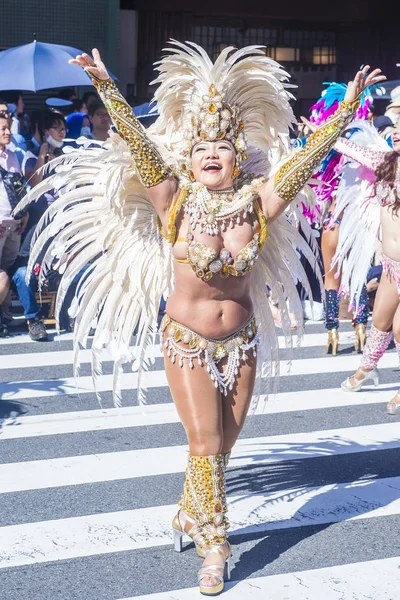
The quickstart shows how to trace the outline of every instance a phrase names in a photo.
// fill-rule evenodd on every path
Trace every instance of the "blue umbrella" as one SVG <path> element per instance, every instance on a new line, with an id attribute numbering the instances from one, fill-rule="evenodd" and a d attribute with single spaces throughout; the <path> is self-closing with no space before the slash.
<path id="1" fill-rule="evenodd" d="M 16 90 L 37 91 L 45 89 L 74 86 L 87 86 L 92 84 L 90 78 L 84 70 L 77 65 L 67 63 L 71 59 L 84 52 L 72 47 L 35 41 L 28 44 L 8 49 L 0 52 L 0 90 Z M 116 79 L 111 73 L 111 78 Z"/>
<path id="2" fill-rule="evenodd" d="M 156 104 L 155 102 L 147 103 L 149 102 L 139 105 L 136 106 L 132 109 L 135 115 L 140 119 L 141 118 L 152 117 L 157 117 L 159 113 L 158 112 L 156 108 Z"/>

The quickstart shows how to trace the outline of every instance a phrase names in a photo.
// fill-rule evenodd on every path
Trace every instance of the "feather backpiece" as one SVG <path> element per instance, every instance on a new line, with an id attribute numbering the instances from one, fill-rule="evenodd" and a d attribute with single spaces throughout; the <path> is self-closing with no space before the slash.
<path id="1" fill-rule="evenodd" d="M 28 193 L 20 206 L 26 206 L 48 190 L 58 190 L 59 197 L 48 209 L 38 224 L 32 242 L 28 273 L 32 270 L 43 248 L 47 247 L 42 263 L 40 284 L 54 263 L 62 274 L 56 302 L 56 315 L 57 321 L 67 290 L 73 283 L 77 284 L 75 297 L 69 313 L 75 319 L 74 334 L 74 372 L 79 373 L 79 349 L 86 346 L 91 327 L 95 329 L 92 345 L 94 382 L 101 372 L 100 359 L 102 349 L 108 347 L 115 362 L 113 391 L 115 405 L 121 404 L 120 377 L 123 363 L 136 359 L 139 366 L 138 383 L 138 401 L 144 401 L 144 392 L 141 388 L 141 374 L 148 344 L 155 341 L 161 297 L 169 295 L 173 284 L 172 257 L 170 247 L 158 229 L 156 214 L 146 191 L 136 175 L 128 147 L 117 134 L 112 133 L 108 141 L 100 145 L 90 142 L 49 163 L 53 173 Z M 134 333 L 136 346 L 131 346 Z"/>
<path id="2" fill-rule="evenodd" d="M 352 127 L 355 131 L 351 137 L 351 142 L 360 147 L 360 162 L 346 158 L 341 172 L 340 181 L 337 191 L 335 207 L 333 218 L 338 218 L 343 212 L 339 234 L 339 239 L 337 248 L 331 267 L 341 273 L 341 288 L 344 293 L 354 300 L 354 308 L 358 309 L 361 290 L 366 281 L 368 272 L 372 262 L 380 229 L 380 206 L 374 194 L 375 171 L 363 164 L 362 151 L 366 149 L 371 153 L 375 152 L 380 155 L 391 150 L 390 146 L 378 133 L 372 125 L 364 121 L 357 121 L 352 123 Z"/>

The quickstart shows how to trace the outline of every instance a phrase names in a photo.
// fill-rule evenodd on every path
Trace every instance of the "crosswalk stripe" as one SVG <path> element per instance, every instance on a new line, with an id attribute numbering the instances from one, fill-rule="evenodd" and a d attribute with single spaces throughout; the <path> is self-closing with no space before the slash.
<path id="1" fill-rule="evenodd" d="M 63 394 L 78 394 L 93 393 L 93 382 L 91 376 L 83 376 L 76 379 L 72 377 L 53 379 L 0 383 L 0 395 L 3 400 L 13 400 L 44 397 Z M 299 359 L 293 360 L 290 371 L 286 362 L 281 360 L 281 376 L 313 375 L 340 372 L 353 372 L 358 368 L 360 359 L 358 355 L 352 356 L 342 356 L 307 359 Z M 145 372 L 143 379 L 143 386 L 149 389 L 156 387 L 167 387 L 167 382 L 164 369 Z M 398 358 L 396 352 L 389 352 L 384 355 L 380 362 L 380 369 L 398 368 Z M 137 389 L 137 373 L 122 373 L 121 380 L 121 389 Z M 98 377 L 97 387 L 99 392 L 110 391 L 113 385 L 113 375 L 104 375 Z"/>
<path id="2" fill-rule="evenodd" d="M 170 446 L 161 448 L 154 448 L 32 461 L 27 461 L 0 465 L 0 493 L 4 493 L 126 479 L 183 472 L 186 466 L 187 446 Z M 235 447 L 235 452 L 232 458 L 232 466 L 237 468 L 252 465 L 263 465 L 277 462 L 322 456 L 340 455 L 364 451 L 380 450 L 400 447 L 397 422 L 386 424 L 327 430 L 318 432 L 290 434 L 275 436 L 240 439 Z"/>
<path id="3" fill-rule="evenodd" d="M 54 352 L 40 352 L 41 347 L 36 345 L 36 351 L 31 353 L 2 355 L 0 361 L 0 369 L 19 368 L 29 368 L 46 365 L 46 366 L 57 365 L 71 364 L 73 355 L 72 350 L 59 350 L 55 349 Z M 327 338 L 325 334 L 308 334 L 302 339 L 301 346 L 297 347 L 296 342 L 296 338 L 293 339 L 293 346 L 295 350 L 302 348 L 321 347 L 325 346 Z M 343 332 L 340 338 L 341 344 L 346 345 L 353 344 L 354 340 L 354 333 L 350 332 Z M 82 364 L 91 362 L 91 350 L 82 350 L 80 356 Z M 149 354 L 157 358 L 163 356 L 159 345 L 159 344 L 150 347 Z M 72 334 L 64 334 L 58 339 L 61 341 L 72 341 Z M 283 337 L 279 335 L 279 346 L 282 350 L 287 347 Z M 111 360 L 110 352 L 104 351 L 104 360 Z M 5 341 L 15 341 L 16 338 L 6 338 Z"/>
<path id="4" fill-rule="evenodd" d="M 48 521 L 0 527 L 0 568 L 20 566 L 40 562 L 45 562 L 166 545 L 171 543 L 171 520 L 177 505 L 168 505 Z M 233 536 L 296 527 L 389 516 L 400 514 L 400 477 L 377 480 L 369 479 L 317 487 L 296 488 L 265 495 L 250 495 L 231 498 L 229 513 Z"/>
<path id="5" fill-rule="evenodd" d="M 5 418 L 1 423 L 0 434 L 0 440 L 13 439 L 83 432 L 106 430 L 178 423 L 179 419 L 174 403 L 169 402 L 164 404 L 151 404 L 142 407 L 136 406 L 129 406 L 118 408 L 91 410 L 29 416 L 21 416 Z M 270 396 L 264 406 L 263 397 L 255 414 L 274 414 L 323 409 L 335 407 L 363 406 L 368 404 L 383 403 L 388 401 L 393 390 L 393 383 L 380 385 L 379 390 L 372 390 L 367 386 L 357 393 L 345 393 L 339 388 L 335 388 L 279 393 L 274 396 Z"/>
<path id="6" fill-rule="evenodd" d="M 226 582 L 223 595 L 224 600 L 236 600 L 240 598 L 250 598 L 254 600 L 278 599 L 285 600 L 352 600 L 395 600 L 399 597 L 400 579 L 400 557 L 382 559 L 328 567 L 318 569 L 251 578 L 245 580 Z M 196 588 L 184 589 L 125 598 L 119 600 L 198 600 L 200 591 Z"/>
<path id="7" fill-rule="evenodd" d="M 25 344 L 33 344 L 37 345 L 38 342 L 33 341 L 29 336 L 30 335 L 26 332 L 21 333 L 20 331 L 14 332 L 11 327 L 11 337 L 5 338 L 0 338 L 0 346 L 4 345 Z M 50 339 L 71 340 L 73 339 L 73 332 L 68 332 L 62 331 L 59 337 L 54 328 L 47 326 L 46 328 L 50 337 Z M 321 325 L 321 321 L 308 320 L 304 322 L 305 326 L 305 331 L 312 326 Z M 350 320 L 341 320 L 341 323 L 350 323 Z M 341 336 L 348 332 L 341 332 Z M 294 336 L 296 336 L 296 332 L 294 332 Z M 326 340 L 326 334 L 324 334 L 325 338 Z M 354 333 L 353 336 L 354 339 Z"/>

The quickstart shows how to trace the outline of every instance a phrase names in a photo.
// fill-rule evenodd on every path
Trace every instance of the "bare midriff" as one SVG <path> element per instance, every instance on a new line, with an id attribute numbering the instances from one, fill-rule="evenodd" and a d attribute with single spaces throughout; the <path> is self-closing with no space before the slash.
<path id="1" fill-rule="evenodd" d="M 382 231 L 382 253 L 391 259 L 397 262 L 400 262 L 400 214 L 398 215 L 394 214 L 390 206 L 385 206 L 380 209 L 381 214 L 380 219 Z"/>
<path id="2" fill-rule="evenodd" d="M 197 277 L 190 264 L 181 263 L 174 261 L 175 287 L 167 302 L 166 311 L 171 318 L 202 336 L 210 338 L 223 339 L 240 329 L 251 317 L 254 311 L 249 289 L 252 271 L 241 277 L 230 276 L 223 278 L 217 273 L 208 283 Z M 252 239 L 253 229 L 250 223 L 247 221 L 228 230 L 221 236 L 211 236 L 195 232 L 196 240 L 213 247 L 219 252 L 222 247 L 228 247 L 234 257 Z M 187 255 L 187 242 L 179 241 L 173 246 L 173 254 L 175 258 L 184 259 Z M 188 219 L 186 215 L 181 215 L 179 222 L 177 238 L 181 241 L 185 239 L 188 228 Z"/>
<path id="3" fill-rule="evenodd" d="M 175 289 L 167 301 L 166 311 L 169 316 L 202 336 L 211 338 L 222 339 L 230 335 L 241 328 L 249 319 L 254 311 L 249 292 L 249 285 L 252 272 L 242 277 L 230 277 L 223 279 L 219 276 L 214 277 L 210 282 L 205 282 L 196 276 L 189 264 L 183 264 L 175 263 Z"/>

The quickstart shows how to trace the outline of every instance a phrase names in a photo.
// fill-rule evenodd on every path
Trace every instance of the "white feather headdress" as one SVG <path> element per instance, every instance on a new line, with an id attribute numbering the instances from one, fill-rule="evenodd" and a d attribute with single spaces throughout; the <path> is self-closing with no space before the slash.
<path id="1" fill-rule="evenodd" d="M 279 64 L 265 55 L 265 47 L 251 46 L 236 50 L 232 47 L 225 48 L 214 63 L 200 46 L 190 42 L 182 43 L 172 40 L 168 53 L 155 65 L 160 75 L 151 83 L 158 84 L 154 97 L 159 115 L 158 120 L 149 128 L 149 133 L 165 140 L 165 145 L 175 158 L 185 160 L 194 144 L 203 139 L 230 139 L 237 150 L 237 165 L 244 172 L 254 171 L 255 153 L 259 164 L 263 157 L 266 162 L 261 171 L 266 174 L 266 165 L 270 165 L 278 153 L 278 160 L 283 152 L 288 150 L 289 130 L 295 119 L 290 103 L 293 97 L 288 88 L 296 87 L 287 83 L 289 75 Z"/>

